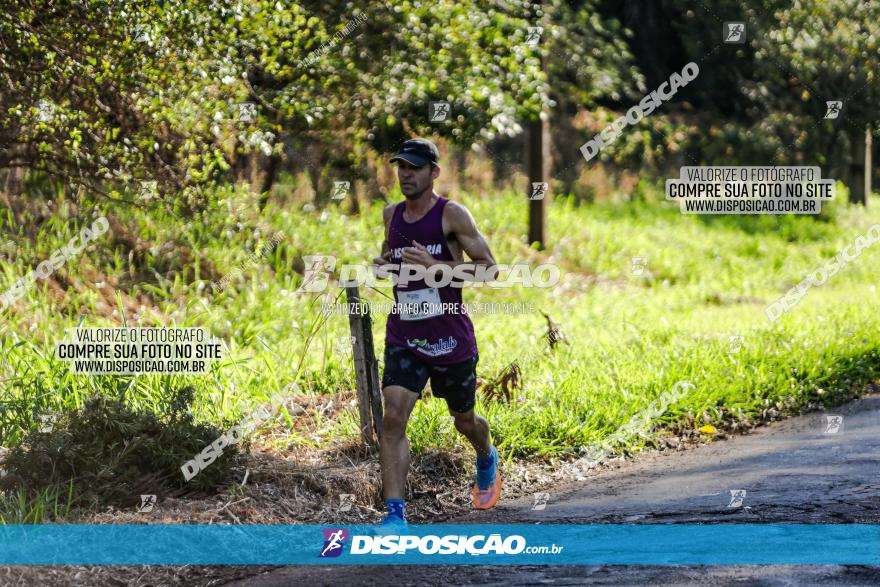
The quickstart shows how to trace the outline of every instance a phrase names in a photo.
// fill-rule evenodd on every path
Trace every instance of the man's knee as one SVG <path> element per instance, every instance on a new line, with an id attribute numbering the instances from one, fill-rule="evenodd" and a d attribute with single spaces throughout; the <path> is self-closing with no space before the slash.
<path id="1" fill-rule="evenodd" d="M 383 425 L 383 431 L 395 435 L 401 434 L 405 431 L 407 420 L 407 416 L 404 410 L 396 406 L 386 406 L 382 421 Z"/>
<path id="2" fill-rule="evenodd" d="M 456 429 L 460 432 L 471 431 L 477 424 L 476 416 L 473 410 L 467 411 L 469 412 L 461 413 L 450 411 L 453 416 Z"/>
<path id="3" fill-rule="evenodd" d="M 409 397 L 391 393 L 392 394 L 386 394 L 383 418 L 383 433 L 387 433 L 392 437 L 398 437 L 404 434 L 409 416 L 412 409 L 411 402 Z"/>

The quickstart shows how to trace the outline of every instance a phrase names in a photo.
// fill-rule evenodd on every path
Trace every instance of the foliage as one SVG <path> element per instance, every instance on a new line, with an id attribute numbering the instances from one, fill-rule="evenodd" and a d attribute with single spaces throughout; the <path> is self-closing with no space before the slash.
<path id="1" fill-rule="evenodd" d="M 642 165 L 655 172 L 666 164 L 777 165 L 789 164 L 834 166 L 838 172 L 848 160 L 853 143 L 864 135 L 866 125 L 876 123 L 876 104 L 880 95 L 878 41 L 880 37 L 880 8 L 877 4 L 850 0 L 728 0 L 697 5 L 681 0 L 660 3 L 670 23 L 648 20 L 636 32 L 632 47 L 651 40 L 649 49 L 634 53 L 641 70 L 650 80 L 662 80 L 691 60 L 700 66 L 700 75 L 674 98 L 600 154 L 598 159 L 620 165 Z M 747 40 L 742 46 L 721 43 L 722 22 L 745 21 Z M 826 101 L 844 101 L 840 118 L 825 120 Z M 605 118 L 606 122 L 623 113 L 633 103 L 622 101 L 611 106 L 615 112 Z M 663 27 L 665 35 L 655 32 Z M 597 133 L 595 125 L 588 132 Z"/>
<path id="2" fill-rule="evenodd" d="M 143 182 L 158 181 L 157 191 L 185 202 L 200 202 L 205 193 L 198 188 L 229 178 L 232 171 L 246 169 L 249 157 L 278 158 L 288 144 L 300 151 L 307 142 L 349 145 L 355 158 L 360 143 L 383 149 L 401 138 L 405 126 L 427 133 L 427 101 L 449 99 L 457 125 L 450 133 L 483 138 L 516 131 L 516 118 L 538 111 L 544 98 L 534 83 L 540 76 L 537 58 L 523 46 L 524 20 L 480 2 L 409 2 L 398 5 L 375 0 L 357 5 L 342 2 L 210 1 L 156 3 L 101 0 L 35 3 L 15 0 L 4 5 L 0 41 L 5 48 L 0 66 L 4 71 L 0 144 L 4 144 L 0 167 L 26 166 L 79 183 L 104 184 L 106 193 L 116 198 L 140 195 Z"/>

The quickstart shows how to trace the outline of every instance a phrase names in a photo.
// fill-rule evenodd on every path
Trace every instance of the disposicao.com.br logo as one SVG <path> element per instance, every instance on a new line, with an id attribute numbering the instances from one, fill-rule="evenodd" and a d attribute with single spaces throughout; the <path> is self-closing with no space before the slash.
<path id="1" fill-rule="evenodd" d="M 350 555 L 403 555 L 408 553 L 426 555 L 475 555 L 560 554 L 565 546 L 550 545 L 538 546 L 528 546 L 524 537 L 520 535 L 511 535 L 504 537 L 500 534 L 494 533 L 489 535 L 428 535 L 424 536 L 410 535 L 394 535 L 380 536 L 358 535 L 352 536 L 350 551 Z M 320 557 L 335 557 L 342 553 L 349 534 L 342 528 L 324 529 L 324 543 Z"/>
<path id="2" fill-rule="evenodd" d="M 322 549 L 319 555 L 320 558 L 327 558 L 340 556 L 344 550 L 344 546 L 348 538 L 348 530 L 340 528 L 323 528 L 324 541 Z"/>

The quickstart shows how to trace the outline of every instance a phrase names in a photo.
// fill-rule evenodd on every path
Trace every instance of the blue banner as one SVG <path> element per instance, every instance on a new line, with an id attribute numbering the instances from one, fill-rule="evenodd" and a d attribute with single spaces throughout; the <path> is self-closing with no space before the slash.
<path id="1" fill-rule="evenodd" d="M 411 525 L 404 536 L 378 536 L 378 526 L 282 525 L 66 525 L 0 525 L 0 564 L 145 564 L 168 565 L 261 564 L 272 565 L 335 564 L 597 564 L 644 565 L 809 564 L 880 565 L 880 525 L 761 524 L 515 525 Z"/>

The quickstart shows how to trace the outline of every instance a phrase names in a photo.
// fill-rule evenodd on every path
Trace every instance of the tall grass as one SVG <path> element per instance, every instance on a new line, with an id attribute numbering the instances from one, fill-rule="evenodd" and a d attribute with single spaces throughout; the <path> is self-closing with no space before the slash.
<path id="1" fill-rule="evenodd" d="M 463 295 L 468 303 L 532 303 L 535 314 L 474 314 L 480 354 L 478 374 L 487 380 L 515 359 L 523 366 L 522 386 L 511 403 L 479 400 L 476 410 L 489 418 L 496 445 L 509 458 L 575 455 L 585 446 L 607 437 L 679 381 L 691 381 L 695 387 L 660 416 L 658 425 L 679 432 L 691 432 L 705 423 L 728 430 L 844 400 L 880 375 L 880 325 L 874 285 L 880 252 L 872 247 L 775 323 L 768 323 L 763 308 L 880 220 L 877 210 L 834 202 L 822 217 L 688 217 L 658 198 L 656 187 L 642 185 L 643 197 L 633 203 L 584 205 L 562 197 L 549 206 L 547 250 L 539 252 L 526 245 L 526 203 L 520 195 L 502 192 L 489 197 L 463 196 L 501 263 L 555 263 L 563 269 L 562 281 L 551 289 L 468 287 Z M 59 411 L 78 408 L 92 395 L 122 396 L 137 409 L 159 409 L 170 391 L 191 384 L 196 392 L 195 418 L 216 423 L 238 419 L 253 402 L 268 401 L 293 379 L 309 393 L 331 393 L 355 387 L 350 355 L 338 354 L 335 342 L 349 333 L 346 316 L 321 316 L 321 303 L 340 295 L 299 294 L 304 255 L 335 254 L 340 262 L 370 262 L 381 242 L 381 208 L 378 204 L 354 218 L 335 206 L 306 212 L 300 204 L 271 205 L 259 217 L 243 202 L 187 221 L 159 211 L 108 210 L 129 233 L 108 235 L 58 272 L 68 286 L 60 291 L 43 282 L 0 321 L 0 401 Z M 224 341 L 229 353 L 204 376 L 93 377 L 72 375 L 66 364 L 52 357 L 63 330 L 78 325 L 120 325 L 124 314 L 129 325 L 205 326 Z M 43 225 L 11 263 L 3 263 L 3 289 L 76 233 L 86 221 L 71 217 Z M 414 451 L 465 442 L 444 424 L 445 402 L 434 399 L 418 403 L 408 430 Z M 357 439 L 357 415 L 353 408 L 307 436 L 297 431 L 295 418 L 285 412 L 277 423 L 287 429 L 292 443 L 320 447 L 331 441 Z M 216 293 L 210 285 L 262 247 L 278 229 L 286 238 L 264 259 L 234 277 L 225 290 Z M 24 410 L 4 424 L 3 444 L 17 444 L 34 424 L 32 412 Z M 560 324 L 566 341 L 551 352 L 545 348 L 546 321 L 538 309 Z M 362 290 L 368 301 L 387 301 L 391 286 Z M 376 316 L 374 338 L 380 358 L 384 339 L 384 317 Z M 647 271 L 632 275 L 631 257 L 648 257 Z M 179 265 L 182 249 L 196 265 Z M 625 448 L 636 448 L 647 439 L 638 435 Z M 741 350 L 730 339 L 742 336 Z M 124 243 L 138 243 L 134 254 Z"/>

